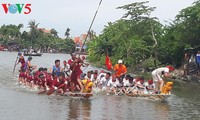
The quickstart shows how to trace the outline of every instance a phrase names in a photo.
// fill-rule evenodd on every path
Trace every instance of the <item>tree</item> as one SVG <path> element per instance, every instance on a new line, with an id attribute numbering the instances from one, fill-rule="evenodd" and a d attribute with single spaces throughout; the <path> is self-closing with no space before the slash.
<path id="1" fill-rule="evenodd" d="M 19 30 L 25 26 L 23 24 L 19 24 L 17 27 Z"/>
<path id="2" fill-rule="evenodd" d="M 58 33 L 55 29 L 51 29 L 50 31 L 51 33 L 54 37 L 58 37 Z"/>
<path id="3" fill-rule="evenodd" d="M 70 33 L 70 28 L 67 28 L 66 33 L 65 31 L 65 35 L 68 39 L 70 35 L 69 31 Z"/>
<path id="4" fill-rule="evenodd" d="M 37 22 L 34 20 L 30 20 L 28 24 L 29 29 L 30 28 L 31 42 L 31 46 L 34 47 L 32 46 L 35 41 L 34 41 L 37 35 L 38 31 L 38 27 L 39 23 L 35 23 Z"/>
<path id="5" fill-rule="evenodd" d="M 184 53 L 184 49 L 187 48 L 199 48 L 200 46 L 200 24 L 199 26 L 200 20 L 200 0 L 199 0 L 195 2 L 190 6 L 181 10 L 179 14 L 174 18 L 176 18 L 174 22 L 173 20 L 169 25 L 164 27 L 164 32 L 161 39 L 158 44 L 158 58 L 162 63 L 163 64 L 172 64 L 178 67 L 179 67 L 182 65 Z"/>
<path id="6" fill-rule="evenodd" d="M 130 67 L 132 67 L 144 60 L 147 59 L 154 57 L 156 57 L 152 55 L 155 53 L 155 44 L 157 44 L 157 40 L 154 39 L 157 38 L 155 37 L 160 38 L 162 34 L 162 24 L 159 23 L 156 18 L 152 17 L 150 17 L 151 13 L 155 8 L 144 5 L 149 2 L 138 2 L 130 4 L 124 6 L 118 7 L 118 9 L 122 9 L 126 11 L 126 12 L 122 18 L 113 23 L 110 22 L 104 29 L 102 34 L 98 37 L 88 43 L 88 52 L 90 53 L 89 60 L 98 61 L 99 58 L 102 58 L 101 61 L 104 62 L 104 58 L 105 54 L 107 54 L 111 57 L 112 61 L 117 62 L 117 60 L 122 59 L 123 59 L 126 65 Z"/>

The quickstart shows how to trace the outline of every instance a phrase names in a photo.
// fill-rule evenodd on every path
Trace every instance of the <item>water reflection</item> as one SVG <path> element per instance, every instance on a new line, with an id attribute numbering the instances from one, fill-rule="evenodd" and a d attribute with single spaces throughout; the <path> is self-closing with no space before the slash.
<path id="1" fill-rule="evenodd" d="M 162 120 L 160 119 L 164 120 L 168 120 L 169 116 L 169 113 L 170 109 L 168 104 L 166 103 L 168 102 L 162 102 L 160 103 L 156 103 L 155 106 L 155 110 L 157 115 L 155 116 L 157 116 L 157 120 Z"/>
<path id="2" fill-rule="evenodd" d="M 68 115 L 69 119 L 76 119 L 80 118 L 84 120 L 86 120 L 90 119 L 91 115 L 91 102 L 92 101 L 88 100 L 72 99 L 74 98 L 70 99 L 69 100 L 69 104 L 68 102 L 69 110 Z"/>

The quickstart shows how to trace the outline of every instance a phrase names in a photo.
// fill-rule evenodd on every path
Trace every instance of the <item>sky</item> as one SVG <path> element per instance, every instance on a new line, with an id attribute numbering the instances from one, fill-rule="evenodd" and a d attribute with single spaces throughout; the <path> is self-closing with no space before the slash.
<path id="1" fill-rule="evenodd" d="M 4 24 L 15 24 L 17 25 L 21 23 L 24 24 L 24 28 L 22 30 L 28 31 L 28 21 L 32 20 L 36 20 L 37 23 L 39 23 L 39 28 L 43 28 L 50 29 L 54 28 L 58 31 L 58 35 L 62 38 L 64 38 L 64 34 L 68 26 L 71 30 L 71 37 L 79 36 L 83 33 L 86 33 L 88 29 L 99 3 L 99 0 L 0 0 L 0 4 L 6 4 L 7 3 L 14 4 L 18 3 L 31 4 L 31 13 L 27 15 L 18 13 L 14 14 L 5 14 L 4 10 L 2 5 L 0 7 L 0 27 Z M 131 3 L 140 1 L 144 0 L 103 0 L 102 4 L 100 8 L 95 21 L 92 28 L 97 34 L 101 33 L 105 25 L 109 22 L 113 22 L 121 18 L 125 12 L 122 10 L 116 9 L 117 7 Z M 152 7 L 156 7 L 156 10 L 152 14 L 152 16 L 159 18 L 162 24 L 168 24 L 164 21 L 169 21 L 173 20 L 175 16 L 179 13 L 180 10 L 189 6 L 195 1 L 193 0 L 149 0 L 149 5 Z M 26 11 L 26 9 L 22 9 L 22 12 Z"/>

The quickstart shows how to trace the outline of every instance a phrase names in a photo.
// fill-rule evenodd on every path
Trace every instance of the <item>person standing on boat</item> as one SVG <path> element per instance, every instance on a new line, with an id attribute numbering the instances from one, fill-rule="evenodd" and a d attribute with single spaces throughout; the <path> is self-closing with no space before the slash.
<path id="1" fill-rule="evenodd" d="M 55 74 L 57 76 L 62 72 L 62 68 L 60 66 L 60 60 L 56 59 L 58 60 L 55 60 L 55 65 L 54 65 L 52 70 L 52 74 Z"/>
<path id="2" fill-rule="evenodd" d="M 172 66 L 166 66 L 168 67 L 163 67 L 155 69 L 152 73 L 152 77 L 154 82 L 155 82 L 155 93 L 157 94 L 161 91 L 164 84 L 164 79 L 163 81 L 162 76 L 167 77 L 172 77 L 170 74 L 170 72 L 174 71 L 174 67 Z"/>
<path id="3" fill-rule="evenodd" d="M 25 64 L 25 60 L 23 54 L 20 52 L 18 53 L 19 59 L 17 64 L 21 63 L 20 72 L 24 71 Z"/>
<path id="4" fill-rule="evenodd" d="M 25 62 L 24 69 L 26 70 L 30 70 L 30 71 L 34 70 L 37 66 L 33 66 L 31 63 L 32 58 L 33 57 L 29 56 L 27 61 Z"/>
<path id="5" fill-rule="evenodd" d="M 69 60 L 68 61 L 69 66 L 70 64 L 70 68 L 72 72 L 71 75 L 70 88 L 72 92 L 76 89 L 78 89 L 82 91 L 83 90 L 83 86 L 81 82 L 81 74 L 83 73 L 81 69 L 81 65 L 82 67 L 83 62 L 80 58 L 76 58 L 76 54 L 74 53 L 71 54 L 72 58 Z"/>
<path id="6" fill-rule="evenodd" d="M 118 64 L 115 65 L 113 69 L 115 72 L 116 77 L 120 80 L 122 81 L 125 76 L 127 72 L 127 69 L 125 65 L 124 65 L 122 60 L 118 60 Z"/>

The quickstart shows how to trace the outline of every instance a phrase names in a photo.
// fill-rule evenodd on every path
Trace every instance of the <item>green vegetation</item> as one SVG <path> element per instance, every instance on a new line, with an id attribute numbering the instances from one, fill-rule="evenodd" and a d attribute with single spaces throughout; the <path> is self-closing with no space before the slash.
<path id="1" fill-rule="evenodd" d="M 126 65 L 131 68 L 141 66 L 149 68 L 154 68 L 161 65 L 171 64 L 177 67 L 181 66 L 184 53 L 184 49 L 189 47 L 199 47 L 200 43 L 200 8 L 200 0 L 193 3 L 193 5 L 182 10 L 180 12 L 172 22 L 167 25 L 162 25 L 156 17 L 152 17 L 151 14 L 156 8 L 147 5 L 148 1 L 144 2 L 137 2 L 116 8 L 121 9 L 126 11 L 123 17 L 115 22 L 111 23 L 111 22 L 105 27 L 101 35 L 95 37 L 92 41 L 88 42 L 88 51 L 89 55 L 88 60 L 95 63 L 101 64 L 105 64 L 105 55 L 107 54 L 110 56 L 113 63 L 116 63 L 118 59 L 123 59 Z"/>
<path id="2" fill-rule="evenodd" d="M 58 32 L 54 29 L 52 29 L 48 32 L 47 33 L 43 31 L 44 30 L 38 28 L 39 24 L 34 20 L 32 20 L 28 22 L 28 26 L 30 30 L 29 32 L 25 31 L 24 30 L 21 34 L 20 29 L 24 26 L 21 24 L 17 25 L 19 26 L 13 25 L 4 25 L 0 27 L 0 43 L 9 49 L 17 50 L 22 49 L 27 49 L 31 48 L 38 49 L 42 50 L 44 52 L 48 52 L 51 50 L 53 50 L 55 52 L 65 52 L 69 53 L 75 50 L 75 44 L 71 38 L 69 37 L 70 33 L 69 34 L 70 30 L 68 27 L 67 30 L 66 39 L 62 39 L 58 37 Z"/>

